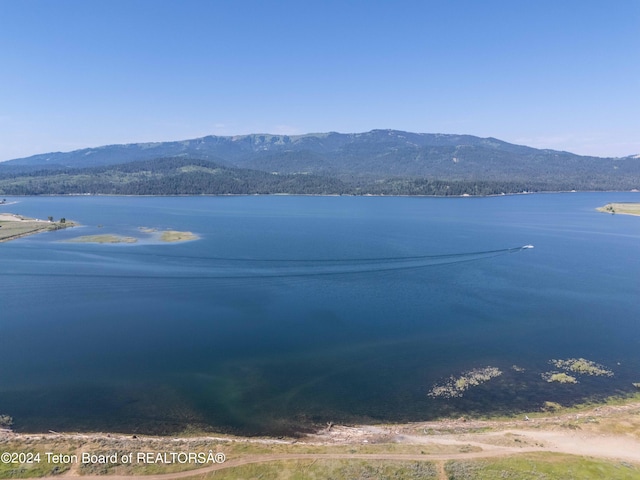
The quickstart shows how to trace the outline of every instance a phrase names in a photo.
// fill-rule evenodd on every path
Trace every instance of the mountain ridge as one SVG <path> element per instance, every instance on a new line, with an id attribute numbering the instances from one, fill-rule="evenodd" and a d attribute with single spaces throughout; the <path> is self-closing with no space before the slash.
<path id="1" fill-rule="evenodd" d="M 375 129 L 367 132 L 353 133 L 339 133 L 334 131 L 322 133 L 311 133 L 296 135 L 287 135 L 260 133 L 226 136 L 209 135 L 190 139 L 160 142 L 139 142 L 119 144 L 110 144 L 101 146 L 78 149 L 66 152 L 50 152 L 7 160 L 0 164 L 44 164 L 53 159 L 64 159 L 108 151 L 137 149 L 141 152 L 158 148 L 193 148 L 201 151 L 203 146 L 209 146 L 213 143 L 218 144 L 225 141 L 238 146 L 252 145 L 255 152 L 271 147 L 288 146 L 292 147 L 311 140 L 315 141 L 316 146 L 325 147 L 326 140 L 341 139 L 341 146 L 351 140 L 371 138 L 377 136 L 379 144 L 380 135 L 386 134 L 391 137 L 402 138 L 409 136 L 414 140 L 424 140 L 418 144 L 411 142 L 414 146 L 445 146 L 476 145 L 480 144 L 507 147 L 509 151 L 525 149 L 532 151 L 566 154 L 589 158 L 628 158 L 634 156 L 622 157 L 601 157 L 577 155 L 571 152 L 549 149 L 537 149 L 532 147 L 505 142 L 494 137 L 481 137 L 465 134 L 419 133 L 388 129 Z"/>
<path id="2" fill-rule="evenodd" d="M 611 158 L 582 156 L 567 152 L 516 145 L 491 137 L 485 138 L 461 134 L 435 134 L 407 132 L 396 130 L 372 130 L 368 132 L 346 134 L 334 132 L 297 135 L 254 134 L 230 136 L 209 136 L 180 141 L 108 145 L 66 152 L 53 152 L 0 163 L 0 176 L 5 194 L 15 190 L 11 182 L 27 185 L 38 177 L 39 184 L 38 193 L 46 193 L 44 177 L 64 174 L 75 177 L 74 185 L 50 181 L 49 185 L 58 193 L 64 192 L 63 184 L 77 189 L 80 175 L 101 175 L 101 181 L 118 178 L 125 181 L 120 165 L 138 162 L 141 169 L 152 165 L 144 162 L 161 161 L 164 171 L 153 175 L 171 175 L 177 185 L 186 185 L 170 164 L 172 159 L 190 162 L 212 162 L 216 168 L 224 167 L 229 177 L 246 177 L 247 193 L 262 192 L 276 186 L 277 193 L 304 193 L 304 187 L 309 181 L 302 182 L 296 175 L 313 175 L 314 192 L 353 193 L 414 194 L 428 184 L 431 188 L 438 182 L 455 184 L 455 192 L 494 192 L 513 193 L 515 188 L 529 191 L 574 190 L 628 190 L 640 188 L 640 162 L 637 156 Z M 286 182 L 263 175 L 259 181 L 256 172 L 292 177 Z M 219 192 L 210 181 L 202 190 L 205 194 Z M 100 169 L 106 167 L 121 173 L 110 176 Z M 198 193 L 191 182 L 187 192 Z M 282 189 L 285 185 L 295 186 L 291 192 Z M 140 191 L 147 191 L 151 187 L 140 185 Z M 29 194 L 30 189 L 21 187 L 19 191 Z M 162 194 L 162 189 L 154 187 L 152 191 Z M 120 189 L 113 185 L 106 190 L 112 191 Z M 183 193 L 170 187 L 172 194 Z M 265 182 L 258 189 L 255 183 Z M 326 188 L 318 187 L 324 181 Z"/>

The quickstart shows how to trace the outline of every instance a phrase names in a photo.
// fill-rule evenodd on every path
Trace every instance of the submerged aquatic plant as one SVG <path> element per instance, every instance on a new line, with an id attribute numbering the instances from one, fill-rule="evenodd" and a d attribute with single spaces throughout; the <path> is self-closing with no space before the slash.
<path id="1" fill-rule="evenodd" d="M 544 380 L 550 383 L 556 382 L 557 383 L 574 383 L 572 384 L 578 383 L 576 378 L 563 372 L 546 372 L 541 375 Z"/>
<path id="2" fill-rule="evenodd" d="M 555 360 L 557 359 L 550 360 L 550 363 L 563 370 L 585 375 L 598 376 L 614 376 L 613 372 L 607 369 L 603 366 L 592 361 L 582 358 L 572 358 L 564 360 Z"/>
<path id="3" fill-rule="evenodd" d="M 451 376 L 442 384 L 438 384 L 434 385 L 427 395 L 434 398 L 439 397 L 447 398 L 462 397 L 464 392 L 472 386 L 477 386 L 501 375 L 502 371 L 495 367 L 488 366 L 483 368 L 475 369 L 464 372 L 459 377 Z"/>

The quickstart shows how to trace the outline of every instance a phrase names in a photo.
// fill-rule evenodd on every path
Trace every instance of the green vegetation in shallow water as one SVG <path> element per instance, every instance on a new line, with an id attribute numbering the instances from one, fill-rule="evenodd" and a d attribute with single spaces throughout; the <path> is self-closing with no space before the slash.
<path id="1" fill-rule="evenodd" d="M 550 383 L 561 383 L 565 384 L 569 383 L 574 384 L 578 382 L 576 378 L 563 372 L 547 372 L 542 374 L 542 378 L 546 381 Z"/>
<path id="2" fill-rule="evenodd" d="M 556 367 L 566 371 L 564 372 L 553 371 L 540 374 L 544 380 L 550 383 L 573 384 L 579 383 L 576 377 L 565 372 L 577 373 L 581 375 L 600 376 L 613 376 L 613 372 L 594 362 L 583 358 L 571 358 L 563 360 L 554 359 L 549 362 Z"/>
<path id="3" fill-rule="evenodd" d="M 435 385 L 427 395 L 431 397 L 440 397 L 447 398 L 462 397 L 465 391 L 471 387 L 479 385 L 501 375 L 502 371 L 495 367 L 488 366 L 483 368 L 470 370 L 457 377 L 451 377 L 441 385 Z"/>
<path id="4" fill-rule="evenodd" d="M 555 366 L 563 370 L 585 375 L 598 376 L 613 376 L 613 372 L 594 362 L 583 358 L 572 358 L 564 360 L 558 360 L 554 359 L 549 362 Z"/>

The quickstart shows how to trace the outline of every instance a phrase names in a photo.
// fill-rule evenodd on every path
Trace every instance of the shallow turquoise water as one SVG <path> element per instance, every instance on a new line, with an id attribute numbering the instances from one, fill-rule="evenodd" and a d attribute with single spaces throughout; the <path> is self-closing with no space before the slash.
<path id="1" fill-rule="evenodd" d="M 3 210 L 39 218 L 51 215 L 79 221 L 84 226 L 0 244 L 0 413 L 14 416 L 17 430 L 108 429 L 172 434 L 189 426 L 246 433 L 287 433 L 327 422 L 417 421 L 444 414 L 506 412 L 535 408 L 546 400 L 567 403 L 632 391 L 631 382 L 640 382 L 640 218 L 596 213 L 595 208 L 611 201 L 638 201 L 638 193 L 587 193 L 451 199 L 356 197 L 69 197 L 7 198 L 19 202 Z M 614 371 L 614 377 L 580 377 L 577 385 L 547 384 L 540 374 L 553 369 L 550 358 L 585 357 Z M 427 397 L 433 385 L 461 372 L 490 365 L 505 373 L 453 400 Z M 103 245 L 64 243 L 65 239 L 104 232 L 140 237 L 138 245 Z M 192 231 L 202 237 L 200 241 L 163 245 L 138 227 Z"/>

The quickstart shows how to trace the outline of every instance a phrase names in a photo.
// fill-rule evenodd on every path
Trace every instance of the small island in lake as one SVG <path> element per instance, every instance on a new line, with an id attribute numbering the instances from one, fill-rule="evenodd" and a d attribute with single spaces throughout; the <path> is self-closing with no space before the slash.
<path id="1" fill-rule="evenodd" d="M 46 220 L 34 219 L 10 213 L 0 213 L 0 242 L 4 242 L 43 232 L 57 230 L 76 226 L 76 223 L 67 220 L 63 218 L 55 222 L 51 216 Z"/>
<path id="2" fill-rule="evenodd" d="M 138 227 L 138 230 L 144 233 L 154 235 L 158 237 L 160 241 L 173 243 L 174 242 L 180 242 L 197 240 L 201 237 L 191 232 L 187 231 L 165 230 L 162 231 L 157 228 L 147 227 Z"/>
<path id="3" fill-rule="evenodd" d="M 199 239 L 199 237 L 191 232 L 185 232 L 170 230 L 166 230 L 168 231 L 163 231 L 159 239 L 164 242 L 179 242 L 195 240 Z"/>
<path id="4" fill-rule="evenodd" d="M 140 238 L 111 234 L 101 234 L 97 235 L 89 235 L 73 238 L 65 241 L 75 243 L 90 243 L 109 244 L 126 243 L 130 244 L 137 243 Z M 141 227 L 138 229 L 145 234 L 156 236 L 161 242 L 174 243 L 195 240 L 200 238 L 191 232 L 168 230 L 160 232 L 156 229 Z"/>
<path id="5" fill-rule="evenodd" d="M 606 213 L 615 214 L 620 214 L 640 216 L 640 203 L 610 203 L 602 207 L 597 208 L 598 211 Z"/>
<path id="6" fill-rule="evenodd" d="M 110 234 L 106 234 L 102 235 L 90 235 L 77 237 L 67 240 L 67 242 L 78 243 L 107 243 L 111 244 L 118 243 L 136 243 L 137 239 L 133 237 L 127 237 Z"/>

